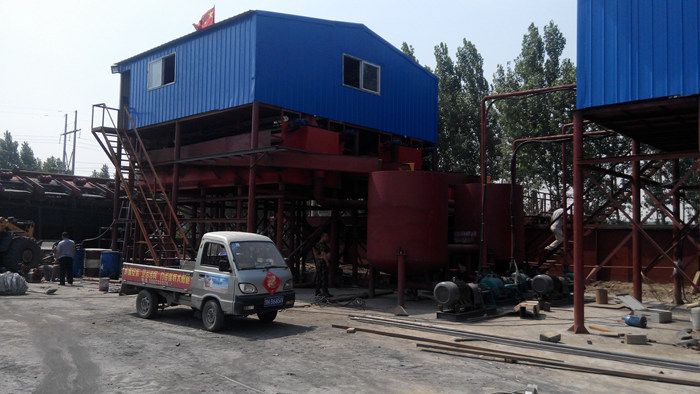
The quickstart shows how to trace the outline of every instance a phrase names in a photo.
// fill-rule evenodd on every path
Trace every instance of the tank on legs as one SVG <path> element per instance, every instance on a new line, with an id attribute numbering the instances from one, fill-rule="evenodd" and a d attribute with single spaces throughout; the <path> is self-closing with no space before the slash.
<path id="1" fill-rule="evenodd" d="M 417 171 L 381 171 L 370 174 L 368 197 L 368 213 L 367 254 L 370 264 L 382 272 L 397 273 L 397 254 L 399 250 L 405 251 L 407 258 L 406 271 L 408 275 L 436 271 L 444 268 L 448 260 L 448 184 L 443 174 Z"/>

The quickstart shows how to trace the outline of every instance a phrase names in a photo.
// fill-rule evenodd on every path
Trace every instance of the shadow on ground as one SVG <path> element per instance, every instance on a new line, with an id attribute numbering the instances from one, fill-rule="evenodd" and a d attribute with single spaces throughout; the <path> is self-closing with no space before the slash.
<path id="1" fill-rule="evenodd" d="M 272 323 L 264 323 L 258 320 L 256 316 L 254 315 L 248 317 L 242 318 L 226 316 L 224 328 L 216 334 L 228 335 L 253 341 L 287 337 L 301 334 L 315 330 L 316 326 L 303 326 L 284 322 L 276 321 Z M 189 308 L 169 308 L 161 311 L 152 319 L 161 323 L 184 327 L 190 327 L 204 330 L 200 317 L 195 317 L 194 312 Z M 136 313 L 129 313 L 134 319 L 140 319 Z M 278 314 L 278 319 L 283 316 L 284 312 Z"/>

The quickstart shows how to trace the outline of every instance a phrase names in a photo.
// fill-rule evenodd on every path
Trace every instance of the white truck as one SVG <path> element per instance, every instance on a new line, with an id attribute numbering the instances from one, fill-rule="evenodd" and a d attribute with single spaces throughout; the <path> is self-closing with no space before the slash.
<path id="1" fill-rule="evenodd" d="M 286 263 L 273 242 L 266 236 L 242 232 L 210 232 L 203 235 L 195 261 L 182 261 L 180 268 L 162 267 L 141 264 L 125 263 L 122 268 L 122 294 L 138 294 L 136 301 L 136 313 L 143 318 L 153 318 L 160 307 L 186 305 L 201 313 L 204 328 L 210 331 L 217 331 L 223 327 L 224 315 L 245 316 L 255 314 L 263 322 L 268 323 L 274 320 L 279 310 L 293 307 L 295 300 L 292 275 Z"/>

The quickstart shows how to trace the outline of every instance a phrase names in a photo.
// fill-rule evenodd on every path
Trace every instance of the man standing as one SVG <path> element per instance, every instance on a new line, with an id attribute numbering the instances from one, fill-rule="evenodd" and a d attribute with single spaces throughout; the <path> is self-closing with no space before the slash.
<path id="1" fill-rule="evenodd" d="M 70 239 L 67 232 L 62 232 L 62 239 L 56 247 L 56 255 L 58 259 L 60 278 L 60 285 L 65 285 L 66 279 L 67 279 L 68 284 L 73 285 L 73 262 L 75 255 L 75 245 L 74 241 Z"/>
<path id="2" fill-rule="evenodd" d="M 328 267 L 331 257 L 329 242 L 329 235 L 324 232 L 321 237 L 318 243 L 314 246 L 313 250 L 315 265 L 315 276 L 314 280 L 315 284 L 315 295 L 317 296 L 332 297 L 328 290 Z"/>

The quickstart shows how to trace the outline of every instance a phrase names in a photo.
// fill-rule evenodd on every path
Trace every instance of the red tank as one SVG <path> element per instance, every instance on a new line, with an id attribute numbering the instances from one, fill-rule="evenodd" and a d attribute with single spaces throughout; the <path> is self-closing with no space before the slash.
<path id="1" fill-rule="evenodd" d="M 485 214 L 486 242 L 489 259 L 492 263 L 501 263 L 509 261 L 510 257 L 511 237 L 510 211 L 511 191 L 511 184 L 487 184 Z M 455 233 L 460 235 L 466 242 L 478 245 L 480 241 L 481 219 L 480 207 L 481 203 L 481 183 L 465 184 L 454 188 L 455 212 L 455 221 L 454 225 Z M 517 185 L 514 191 L 515 211 L 516 261 L 521 261 L 524 255 L 524 229 L 523 192 L 522 186 Z"/>
<path id="2" fill-rule="evenodd" d="M 407 256 L 406 271 L 410 274 L 434 271 L 447 265 L 448 257 L 447 245 L 448 241 L 448 185 L 444 174 L 429 172 L 380 171 L 371 173 L 369 183 L 368 200 L 367 255 L 370 264 L 382 272 L 393 273 L 397 272 L 397 253 L 399 249 L 405 250 Z"/>

